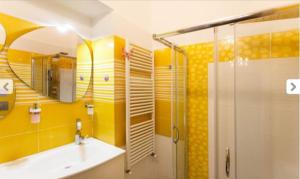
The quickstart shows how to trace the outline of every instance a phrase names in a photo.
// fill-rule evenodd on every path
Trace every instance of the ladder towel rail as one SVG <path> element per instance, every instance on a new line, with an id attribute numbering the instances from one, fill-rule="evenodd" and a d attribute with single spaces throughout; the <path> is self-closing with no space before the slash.
<path id="1" fill-rule="evenodd" d="M 126 75 L 126 151 L 126 166 L 127 172 L 130 172 L 132 166 L 136 164 L 144 159 L 150 155 L 155 156 L 155 116 L 154 75 L 154 70 L 153 55 L 151 51 L 134 44 L 126 44 L 126 64 L 125 62 L 126 70 L 125 68 Z M 135 121 L 135 118 L 139 118 L 139 120 Z"/>

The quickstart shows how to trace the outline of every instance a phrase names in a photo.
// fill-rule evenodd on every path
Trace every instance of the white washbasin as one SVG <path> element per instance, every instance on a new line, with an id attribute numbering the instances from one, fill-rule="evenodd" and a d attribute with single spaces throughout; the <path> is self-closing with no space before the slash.
<path id="1" fill-rule="evenodd" d="M 111 145 L 105 143 L 93 138 L 85 139 L 82 145 L 70 144 L 63 146 L 39 153 L 15 160 L 10 162 L 4 163 L 0 165 L 0 179 L 17 179 L 21 178 L 36 179 L 47 178 L 51 179 L 68 177 L 87 170 L 100 165 L 117 157 L 125 153 L 125 151 L 121 149 Z"/>

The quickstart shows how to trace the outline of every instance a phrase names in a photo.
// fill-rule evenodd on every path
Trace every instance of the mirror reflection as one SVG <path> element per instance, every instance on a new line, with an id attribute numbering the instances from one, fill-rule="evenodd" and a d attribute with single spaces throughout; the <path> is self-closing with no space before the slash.
<path id="1" fill-rule="evenodd" d="M 13 42 L 9 48 L 8 53 L 8 60 L 12 69 L 21 80 L 41 95 L 57 99 L 62 102 L 73 102 L 83 97 L 87 90 L 89 85 L 91 74 L 92 63 L 90 50 L 86 42 L 74 32 L 70 30 L 66 31 L 53 27 L 44 27 L 25 34 Z"/>

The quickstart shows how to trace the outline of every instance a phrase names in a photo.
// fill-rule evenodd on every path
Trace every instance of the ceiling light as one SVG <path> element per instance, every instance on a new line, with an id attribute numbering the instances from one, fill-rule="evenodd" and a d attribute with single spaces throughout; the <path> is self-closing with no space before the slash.
<path id="1" fill-rule="evenodd" d="M 59 32 L 64 33 L 74 28 L 72 26 L 68 24 L 63 24 L 65 25 L 57 25 L 56 27 Z"/>

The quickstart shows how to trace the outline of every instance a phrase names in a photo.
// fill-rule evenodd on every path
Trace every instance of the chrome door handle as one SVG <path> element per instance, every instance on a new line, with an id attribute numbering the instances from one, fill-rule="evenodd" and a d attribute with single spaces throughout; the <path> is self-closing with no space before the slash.
<path id="1" fill-rule="evenodd" d="M 227 146 L 225 153 L 226 152 L 225 167 L 225 172 L 227 177 L 230 177 L 230 162 L 231 164 L 230 159 L 230 150 Z"/>
<path id="2" fill-rule="evenodd" d="M 176 126 L 173 126 L 173 131 L 176 135 L 175 135 L 175 138 L 173 137 L 173 141 L 175 144 L 177 144 L 179 140 L 179 129 Z M 174 136 L 174 135 L 173 136 Z"/>

